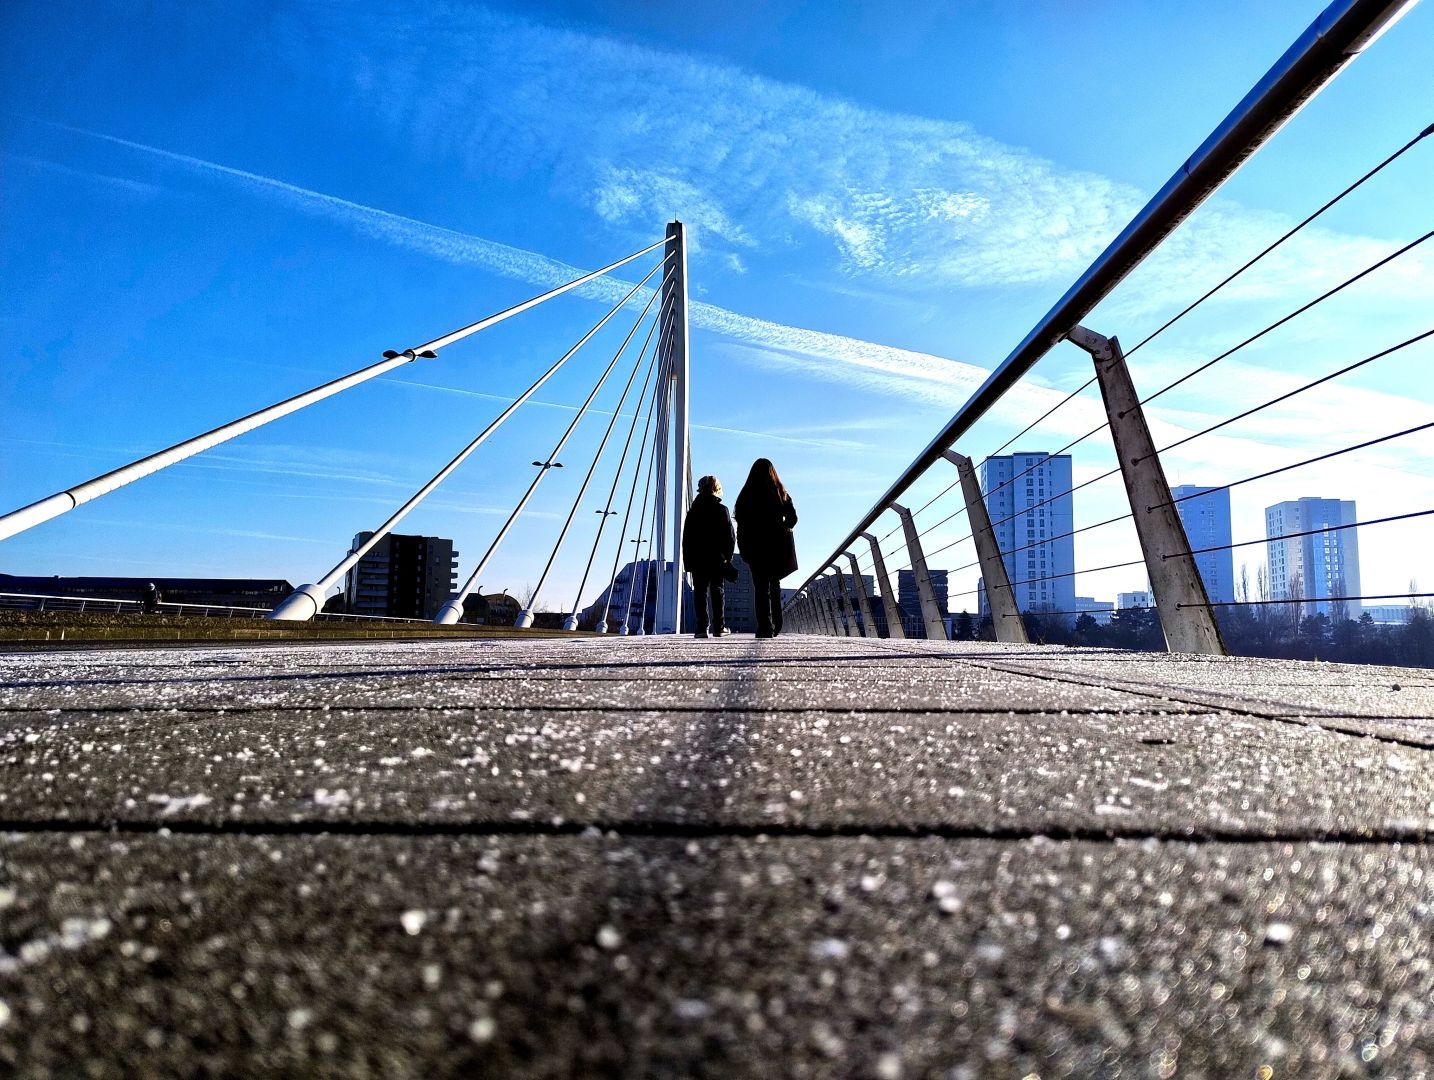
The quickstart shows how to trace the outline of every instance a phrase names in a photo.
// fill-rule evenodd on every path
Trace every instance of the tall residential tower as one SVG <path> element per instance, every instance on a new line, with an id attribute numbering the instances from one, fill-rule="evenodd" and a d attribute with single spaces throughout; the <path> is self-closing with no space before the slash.
<path id="1" fill-rule="evenodd" d="M 1069 611 L 1076 609 L 1075 598 L 1073 529 L 1072 462 L 1070 455 L 1052 455 L 1042 452 L 1021 452 L 988 458 L 981 464 L 980 479 L 996 539 L 1002 552 L 1018 607 L 1022 612 Z M 988 610 L 983 590 L 979 603 L 983 614 Z"/>
<path id="2" fill-rule="evenodd" d="M 1181 485 L 1171 488 L 1172 497 L 1177 500 L 1176 507 L 1185 529 L 1191 550 L 1197 553 L 1194 560 L 1211 602 L 1228 604 L 1235 600 L 1233 561 L 1233 553 L 1228 546 L 1232 541 L 1230 498 L 1229 488 L 1210 488 L 1193 485 Z M 1221 547 L 1225 550 L 1203 550 Z"/>
<path id="3" fill-rule="evenodd" d="M 1360 595 L 1360 578 L 1357 532 L 1354 528 L 1330 529 L 1330 525 L 1349 525 L 1357 520 L 1355 501 L 1309 497 L 1281 503 L 1265 508 L 1270 599 L 1308 599 L 1313 612 L 1356 619 L 1361 615 L 1359 602 L 1331 603 L 1323 598 Z"/>

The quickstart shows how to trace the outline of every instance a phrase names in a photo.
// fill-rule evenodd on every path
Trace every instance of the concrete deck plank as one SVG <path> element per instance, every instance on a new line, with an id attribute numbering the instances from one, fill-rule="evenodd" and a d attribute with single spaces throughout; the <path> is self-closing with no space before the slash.
<path id="1" fill-rule="evenodd" d="M 1118 844 L 953 840 L 400 837 L 176 837 L 15 837 L 0 843 L 8 903 L 0 962 L 0 1067 L 31 1077 L 169 1075 L 616 1077 L 937 1077 L 1252 1076 L 1265 1065 L 1277 1076 L 1420 1077 L 1434 1069 L 1434 980 L 1426 935 L 1434 857 L 1427 848 L 1289 844 Z"/>

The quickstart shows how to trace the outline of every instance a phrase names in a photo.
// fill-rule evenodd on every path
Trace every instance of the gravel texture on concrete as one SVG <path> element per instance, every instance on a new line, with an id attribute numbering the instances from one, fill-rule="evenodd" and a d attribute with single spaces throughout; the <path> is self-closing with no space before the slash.
<path id="1" fill-rule="evenodd" d="M 610 639 L 129 650 L 0 655 L 0 1071 L 29 1076 L 238 1075 L 426 1076 L 1049 1077 L 1434 1076 L 1434 865 L 1434 677 L 1426 671 L 1137 655 L 1098 650 L 786 638 L 771 640 Z"/>

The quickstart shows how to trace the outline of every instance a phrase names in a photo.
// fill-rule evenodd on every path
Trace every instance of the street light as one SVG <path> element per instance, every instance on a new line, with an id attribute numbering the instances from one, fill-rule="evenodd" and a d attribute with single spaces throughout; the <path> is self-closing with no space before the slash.
<path id="1" fill-rule="evenodd" d="M 561 462 L 549 461 L 540 461 L 534 460 L 531 464 L 546 470 L 550 468 L 562 468 L 563 466 Z"/>
<path id="2" fill-rule="evenodd" d="M 624 618 L 619 630 L 620 637 L 630 635 L 630 619 L 632 603 L 636 590 L 636 579 L 638 560 L 641 546 L 649 541 L 645 538 L 637 538 L 630 541 L 635 547 L 633 566 L 633 572 L 629 575 L 627 607 Z M 640 610 L 637 635 L 644 635 L 645 611 Z"/>

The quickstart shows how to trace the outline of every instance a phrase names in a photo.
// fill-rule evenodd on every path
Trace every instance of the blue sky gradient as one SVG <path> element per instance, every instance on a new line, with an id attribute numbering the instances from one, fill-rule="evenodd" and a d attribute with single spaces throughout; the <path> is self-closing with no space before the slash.
<path id="1" fill-rule="evenodd" d="M 0 188 L 0 314 L 11 353 L 1 375 L 0 506 L 8 510 L 498 309 L 649 243 L 677 216 L 692 234 L 694 467 L 737 486 L 753 456 L 772 456 L 797 497 L 804 567 L 825 555 L 952 412 L 1317 13 L 1320 3 L 1067 3 L 629 5 L 87 4 L 19 2 L 5 5 Z M 413 365 L 127 488 L 2 545 L 0 569 L 18 573 L 210 574 L 315 580 L 595 322 L 647 262 Z M 1133 341 L 1427 124 L 1434 17 L 1426 4 L 1391 29 L 1103 304 L 1088 325 Z M 1144 391 L 1165 383 L 1430 228 L 1434 146 L 1424 144 L 1138 357 L 1134 377 Z M 1162 444 L 1434 325 L 1434 257 L 1421 248 L 1159 401 L 1150 418 Z M 1169 455 L 1171 483 L 1217 483 L 1434 418 L 1428 342 Z M 403 527 L 454 538 L 468 572 L 629 326 L 619 317 Z M 1235 491 L 1234 538 L 1262 536 L 1264 505 L 1305 494 L 1358 499 L 1361 518 L 1434 507 L 1428 434 Z M 981 458 L 1090 374 L 1086 356 L 1062 345 L 973 432 L 964 452 Z M 583 470 L 548 479 L 482 587 L 518 589 L 537 578 Z M 1418 522 L 1361 531 L 1366 592 L 1434 581 L 1434 530 Z M 1098 399 L 1087 394 L 1016 447 L 1052 450 L 1101 422 Z M 1078 568 L 1134 558 L 1128 522 L 1077 537 Z M 580 518 L 544 605 L 569 606 L 591 538 Z M 1076 494 L 1077 526 L 1122 512 L 1120 483 L 1108 480 Z M 1106 598 L 1144 584 L 1138 568 L 1080 578 L 1078 593 Z M 1076 482 L 1111 467 L 1104 436 L 1076 450 Z M 582 464 L 607 419 L 594 415 L 564 456 Z M 918 507 L 951 480 L 937 471 L 911 495 Z M 923 517 L 928 525 L 956 508 L 948 496 Z M 959 518 L 929 548 L 965 534 Z M 971 562 L 960 548 L 934 565 Z"/>

